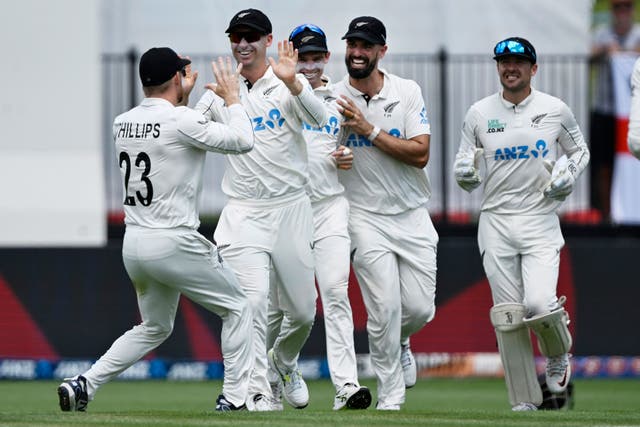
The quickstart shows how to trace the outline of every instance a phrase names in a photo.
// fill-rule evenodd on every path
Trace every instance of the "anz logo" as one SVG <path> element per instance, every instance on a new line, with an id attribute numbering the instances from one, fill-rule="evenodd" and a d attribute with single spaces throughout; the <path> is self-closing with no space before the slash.
<path id="1" fill-rule="evenodd" d="M 281 128 L 285 122 L 285 120 L 278 109 L 270 110 L 266 119 L 263 117 L 255 117 L 251 119 L 254 124 L 254 130 L 255 132 L 267 130 L 267 128 L 273 129 L 277 127 Z"/>
<path id="2" fill-rule="evenodd" d="M 543 140 L 538 140 L 534 146 L 536 147 L 530 150 L 527 145 L 498 148 L 495 153 L 494 158 L 495 161 L 504 160 L 514 160 L 534 158 L 542 158 L 546 157 L 549 151 L 546 142 Z"/>
<path id="3" fill-rule="evenodd" d="M 333 116 L 330 116 L 327 125 L 320 127 L 314 127 L 304 121 L 303 125 L 303 129 L 307 131 L 321 132 L 326 133 L 330 135 L 337 135 L 340 129 L 339 121 L 337 117 Z"/>
<path id="4" fill-rule="evenodd" d="M 352 133 L 348 136 L 344 145 L 348 147 L 371 147 L 373 144 L 368 139 L 368 138 L 362 135 Z M 401 133 L 398 129 L 394 128 L 386 132 L 397 138 L 403 138 Z"/>

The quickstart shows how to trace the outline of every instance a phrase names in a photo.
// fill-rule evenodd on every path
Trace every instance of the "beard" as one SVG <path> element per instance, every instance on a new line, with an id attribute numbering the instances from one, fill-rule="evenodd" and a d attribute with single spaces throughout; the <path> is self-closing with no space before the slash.
<path id="1" fill-rule="evenodd" d="M 355 79 L 363 79 L 369 77 L 377 65 L 377 60 L 367 62 L 365 69 L 355 69 L 351 66 L 351 62 L 349 57 L 345 57 L 345 62 L 349 76 Z"/>

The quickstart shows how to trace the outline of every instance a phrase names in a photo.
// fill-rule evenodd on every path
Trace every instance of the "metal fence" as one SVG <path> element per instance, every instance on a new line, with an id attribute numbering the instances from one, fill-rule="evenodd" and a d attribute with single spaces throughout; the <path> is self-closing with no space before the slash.
<path id="1" fill-rule="evenodd" d="M 443 51 L 436 54 L 387 54 L 379 66 L 392 73 L 414 80 L 421 86 L 431 121 L 431 159 L 426 169 L 432 184 L 433 194 L 428 206 L 436 220 L 442 222 L 475 221 L 479 212 L 482 191 L 467 194 L 456 185 L 452 172 L 452 164 L 459 143 L 460 131 L 465 113 L 472 103 L 498 90 L 499 82 L 494 61 L 487 55 L 450 55 Z M 122 184 L 114 152 L 111 125 L 115 116 L 138 104 L 143 97 L 137 73 L 138 54 L 134 51 L 124 54 L 108 54 L 103 56 L 103 127 L 104 155 L 107 189 L 107 204 L 110 214 L 122 213 Z M 585 135 L 588 129 L 589 90 L 589 66 L 587 57 L 579 55 L 550 55 L 539 57 L 539 70 L 533 81 L 535 88 L 563 99 L 572 110 Z M 225 167 L 222 156 L 212 155 L 207 157 L 200 211 L 203 216 L 217 216 L 227 201 L 219 185 Z M 585 171 L 572 194 L 562 206 L 560 213 L 578 212 L 589 209 L 589 172 Z M 204 92 L 204 82 L 213 81 L 210 61 L 220 55 L 190 54 L 194 69 L 199 70 L 199 80 L 190 99 L 193 106 Z M 345 71 L 342 55 L 334 55 L 324 71 L 334 80 L 341 79 Z"/>

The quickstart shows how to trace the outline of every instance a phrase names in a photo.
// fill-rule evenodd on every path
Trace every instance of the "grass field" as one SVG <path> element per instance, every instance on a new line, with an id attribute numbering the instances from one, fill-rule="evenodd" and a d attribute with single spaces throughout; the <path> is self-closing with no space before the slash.
<path id="1" fill-rule="evenodd" d="M 640 426 L 640 380 L 575 380 L 575 408 L 569 411 L 544 411 L 517 413 L 510 411 L 503 382 L 499 379 L 435 379 L 418 381 L 417 386 L 407 392 L 407 401 L 400 413 L 372 410 L 335 412 L 331 410 L 334 391 L 329 381 L 309 381 L 311 403 L 305 410 L 297 410 L 287 407 L 283 413 L 214 413 L 214 401 L 221 387 L 221 382 L 185 382 L 155 381 L 133 382 L 115 381 L 104 386 L 90 404 L 86 413 L 64 413 L 59 410 L 56 391 L 58 381 L 0 381 L 0 426 L 7 426 L 193 426 L 460 426 Z M 371 387 L 375 384 L 364 382 Z"/>

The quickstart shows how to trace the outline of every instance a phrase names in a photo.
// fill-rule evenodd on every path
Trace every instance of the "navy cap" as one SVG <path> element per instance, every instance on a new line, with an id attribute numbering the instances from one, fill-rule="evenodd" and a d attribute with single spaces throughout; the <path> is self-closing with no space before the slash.
<path id="1" fill-rule="evenodd" d="M 239 12 L 232 18 L 228 27 L 225 31 L 227 33 L 233 32 L 237 27 L 244 26 L 251 28 L 263 34 L 272 34 L 272 25 L 268 17 L 260 10 L 249 8 L 251 9 L 246 9 Z"/>
<path id="2" fill-rule="evenodd" d="M 347 32 L 341 39 L 347 39 L 356 38 L 365 40 L 374 44 L 386 45 L 386 29 L 383 23 L 375 17 L 367 16 L 361 16 L 363 17 L 358 17 L 352 20 L 350 24 Z"/>
<path id="3" fill-rule="evenodd" d="M 139 70 L 140 79 L 144 87 L 159 85 L 171 79 L 177 72 L 181 70 L 187 65 L 192 62 L 188 59 L 180 58 L 176 52 L 167 47 L 154 47 L 145 52 L 140 59 Z"/>
<path id="4" fill-rule="evenodd" d="M 323 30 L 319 27 L 313 24 L 303 24 L 293 29 L 288 39 L 293 43 L 294 48 L 298 50 L 299 53 L 310 52 L 328 52 L 326 36 Z"/>
<path id="5" fill-rule="evenodd" d="M 535 49 L 529 41 L 523 38 L 517 37 L 510 37 L 497 43 L 494 49 L 494 59 L 498 60 L 503 57 L 508 56 L 517 56 L 522 57 L 528 60 L 534 65 L 537 61 L 537 57 Z"/>

